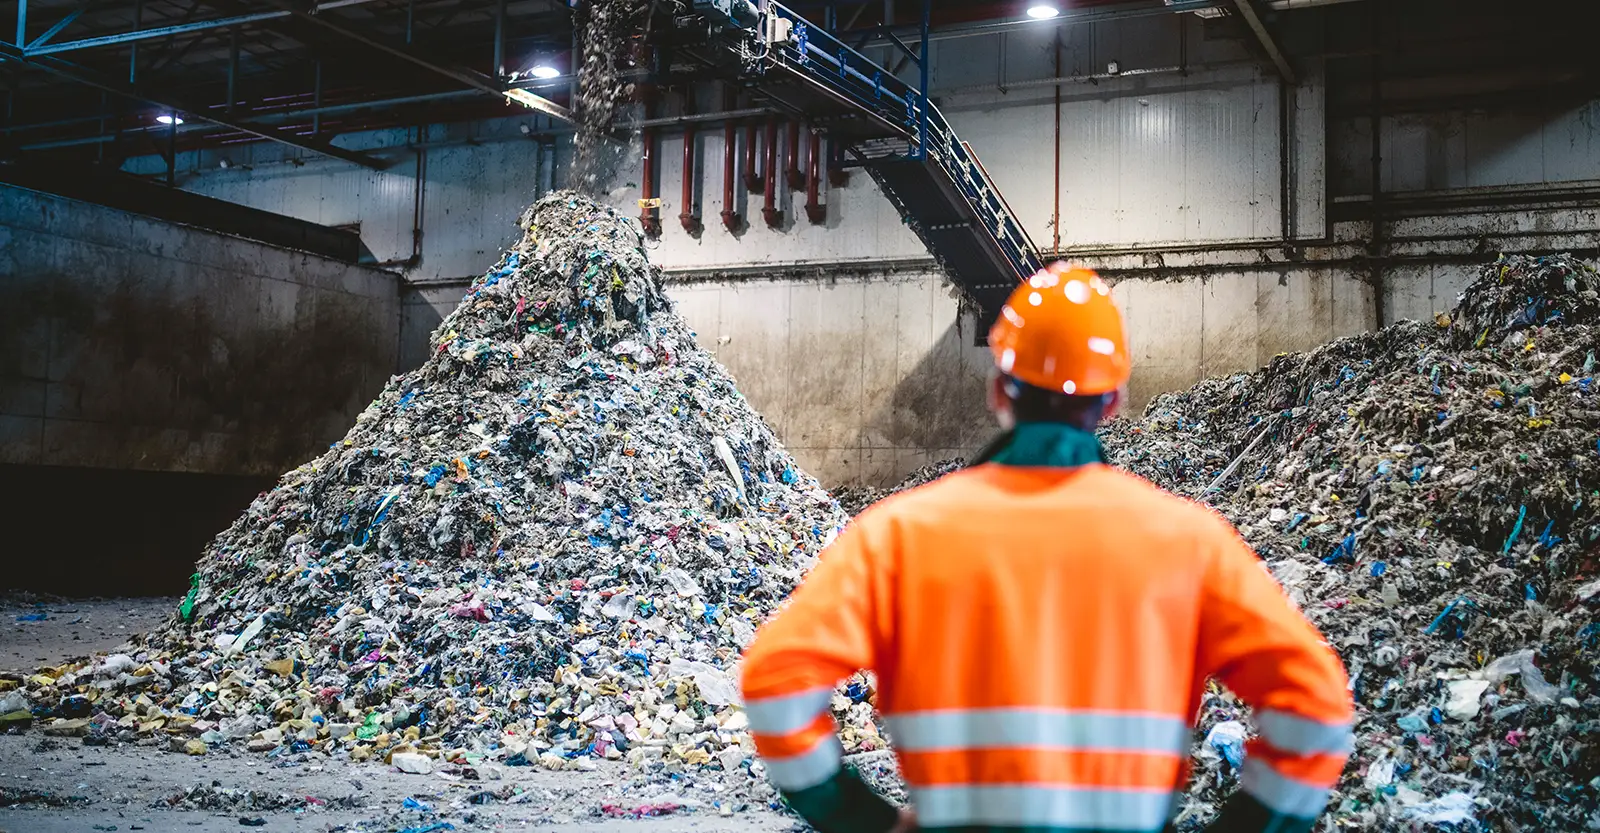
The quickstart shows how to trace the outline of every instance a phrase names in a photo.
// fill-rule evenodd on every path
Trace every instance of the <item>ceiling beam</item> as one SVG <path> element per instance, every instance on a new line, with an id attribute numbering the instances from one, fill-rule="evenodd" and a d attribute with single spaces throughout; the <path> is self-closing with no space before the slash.
<path id="1" fill-rule="evenodd" d="M 451 79 L 469 88 L 499 97 L 508 97 L 508 89 L 501 81 L 468 68 L 444 66 L 404 48 L 388 44 L 357 32 L 303 8 L 294 0 L 271 0 L 274 4 L 289 10 L 294 17 L 341 37 Z M 552 101 L 522 90 L 511 93 L 511 100 L 569 122 L 575 122 L 570 110 Z"/>
<path id="2" fill-rule="evenodd" d="M 310 140 L 270 126 L 235 120 L 211 112 L 209 108 L 182 101 L 179 97 L 105 77 L 91 70 L 63 60 L 46 56 L 29 57 L 13 45 L 0 43 L 0 58 L 6 63 L 37 69 L 91 87 L 229 129 L 376 170 L 385 169 L 389 163 L 368 154 L 339 148 L 327 142 Z"/>
<path id="3" fill-rule="evenodd" d="M 1297 77 L 1286 56 L 1266 26 L 1255 0 L 1233 0 L 1236 9 L 1274 65 L 1283 81 L 1291 87 L 1298 85 Z"/>
<path id="4" fill-rule="evenodd" d="M 186 23 L 85 38 L 52 44 L 43 42 L 60 30 L 52 30 L 25 49 L 27 55 L 31 57 L 135 42 L 173 36 L 180 34 L 255 23 L 290 17 L 295 13 L 285 9 Z M 333 0 L 316 6 L 317 11 L 326 10 L 369 3 L 376 0 Z"/>

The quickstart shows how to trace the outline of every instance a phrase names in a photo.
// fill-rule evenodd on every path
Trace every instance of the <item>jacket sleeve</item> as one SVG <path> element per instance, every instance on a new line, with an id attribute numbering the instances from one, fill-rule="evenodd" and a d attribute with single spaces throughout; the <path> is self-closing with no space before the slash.
<path id="1" fill-rule="evenodd" d="M 1225 805 L 1214 831 L 1309 831 L 1326 806 L 1331 789 L 1337 784 L 1351 750 L 1352 703 L 1344 666 L 1319 632 L 1303 617 L 1259 559 L 1227 524 L 1218 518 L 1202 597 L 1199 673 L 1217 678 L 1252 707 L 1257 736 L 1247 745 L 1239 792 Z"/>
<path id="2" fill-rule="evenodd" d="M 869 511 L 852 523 L 826 551 L 780 612 L 761 627 L 743 657 L 741 686 L 751 733 L 769 779 L 801 817 L 822 833 L 882 833 L 895 825 L 897 811 L 842 765 L 842 749 L 829 708 L 834 690 L 842 679 L 858 670 L 875 668 L 882 642 L 880 620 L 887 583 L 878 575 L 870 527 L 875 513 Z"/>

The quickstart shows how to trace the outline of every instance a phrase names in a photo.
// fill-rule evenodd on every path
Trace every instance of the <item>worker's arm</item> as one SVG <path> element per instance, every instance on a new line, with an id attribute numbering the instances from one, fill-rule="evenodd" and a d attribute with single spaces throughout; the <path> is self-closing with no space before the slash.
<path id="1" fill-rule="evenodd" d="M 1252 707 L 1257 737 L 1248 743 L 1239 791 L 1226 803 L 1212 831 L 1309 831 L 1325 808 L 1331 788 L 1336 785 L 1351 750 L 1352 705 L 1343 664 L 1317 631 L 1301 614 L 1248 546 L 1219 518 L 1210 557 L 1201 613 L 1199 671 L 1221 681 Z"/>
<path id="2" fill-rule="evenodd" d="M 842 750 L 829 706 L 835 686 L 850 673 L 875 666 L 881 640 L 880 616 L 885 604 L 886 584 L 873 560 L 872 533 L 862 527 L 873 520 L 864 515 L 848 527 L 822 555 L 819 562 L 778 614 L 761 627 L 743 658 L 742 691 L 752 736 L 770 781 L 801 816 L 821 833 L 883 833 L 896 827 L 897 811 L 855 775 L 842 767 Z"/>

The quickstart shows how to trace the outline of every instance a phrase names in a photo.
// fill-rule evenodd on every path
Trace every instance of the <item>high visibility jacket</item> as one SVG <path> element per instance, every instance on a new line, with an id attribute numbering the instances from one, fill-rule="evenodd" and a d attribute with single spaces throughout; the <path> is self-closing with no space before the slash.
<path id="1" fill-rule="evenodd" d="M 1106 465 L 1028 466 L 990 464 L 973 467 L 886 500 L 859 516 L 828 549 L 783 610 L 761 628 L 743 660 L 742 685 L 751 731 L 770 780 L 821 830 L 884 830 L 893 814 L 841 772 L 841 749 L 827 705 L 838 681 L 861 668 L 876 672 L 878 702 L 922 827 L 932 829 L 1062 831 L 1157 831 L 1169 821 L 1187 776 L 1192 729 L 1207 679 L 1217 678 L 1253 707 L 1256 731 L 1241 772 L 1242 794 L 1230 806 L 1231 829 L 1310 829 L 1349 755 L 1351 703 L 1341 662 L 1228 524 L 1214 513 Z M 870 825 L 855 824 L 851 814 L 872 816 Z"/>

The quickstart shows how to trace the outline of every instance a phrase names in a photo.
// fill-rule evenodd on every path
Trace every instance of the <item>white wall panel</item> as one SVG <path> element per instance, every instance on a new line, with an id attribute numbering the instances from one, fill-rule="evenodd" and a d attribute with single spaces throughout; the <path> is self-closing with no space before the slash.
<path id="1" fill-rule="evenodd" d="M 1531 110 L 1460 111 L 1440 113 L 1393 115 L 1382 120 L 1383 185 L 1387 192 L 1429 191 L 1600 180 L 1600 100 L 1580 106 L 1556 112 Z M 1333 184 L 1337 195 L 1367 194 L 1370 190 L 1370 120 L 1356 117 L 1342 119 L 1333 126 Z"/>

